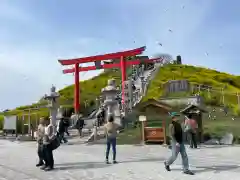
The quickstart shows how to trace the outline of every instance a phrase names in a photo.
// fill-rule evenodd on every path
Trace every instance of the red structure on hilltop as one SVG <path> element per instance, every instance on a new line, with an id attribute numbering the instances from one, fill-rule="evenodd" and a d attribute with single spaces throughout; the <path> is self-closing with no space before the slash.
<path id="1" fill-rule="evenodd" d="M 79 73 L 83 71 L 87 71 L 103 69 L 114 68 L 120 68 L 122 73 L 122 87 L 124 87 L 124 83 L 126 80 L 126 70 L 127 66 L 136 65 L 140 64 L 142 61 L 146 63 L 151 62 L 153 62 L 159 60 L 160 58 L 141 60 L 136 60 L 126 61 L 126 57 L 130 56 L 134 56 L 142 54 L 145 49 L 145 47 L 140 47 L 140 48 L 119 52 L 101 55 L 86 57 L 73 59 L 63 60 L 58 60 L 60 64 L 64 66 L 69 65 L 75 65 L 75 67 L 71 69 L 67 69 L 63 70 L 64 75 L 65 74 L 70 73 L 75 73 L 75 87 L 74 92 L 75 90 L 74 103 L 75 113 L 79 113 L 80 103 L 80 78 Z M 105 60 L 109 60 L 111 59 L 120 59 L 120 63 L 106 64 L 101 64 L 101 61 Z M 96 66 L 80 67 L 78 66 L 83 63 L 88 63 L 90 62 L 94 62 Z M 124 105 L 124 88 L 122 88 L 122 102 Z"/>

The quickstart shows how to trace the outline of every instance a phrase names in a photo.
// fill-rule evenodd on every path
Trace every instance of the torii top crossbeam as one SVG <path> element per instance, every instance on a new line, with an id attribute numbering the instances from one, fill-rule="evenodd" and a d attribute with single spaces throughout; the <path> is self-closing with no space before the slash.
<path id="1" fill-rule="evenodd" d="M 120 58 L 120 63 L 116 66 L 120 68 L 121 68 L 122 76 L 122 85 L 124 88 L 124 83 L 126 79 L 126 69 L 127 65 L 126 61 L 124 57 L 133 56 L 139 55 L 142 54 L 146 47 L 144 46 L 139 48 L 126 51 L 119 52 L 106 54 L 102 55 L 93 56 L 80 58 L 64 60 L 58 60 L 60 64 L 64 66 L 69 65 L 75 65 L 74 71 L 75 75 L 75 98 L 74 96 L 75 104 L 75 113 L 79 113 L 80 101 L 80 90 L 79 83 L 80 79 L 79 76 L 79 72 L 84 70 L 85 71 L 94 70 L 98 69 L 97 66 L 101 67 L 101 69 L 112 68 L 116 65 L 115 64 L 103 66 L 100 65 L 101 61 L 104 60 L 116 59 Z M 84 68 L 86 69 L 81 69 L 84 67 L 79 67 L 79 64 L 85 63 L 89 63 L 90 62 L 95 62 L 95 67 L 91 66 L 87 67 Z M 124 89 L 122 89 L 122 100 L 124 104 Z M 74 70 L 67 70 L 67 71 L 63 73 L 69 73 L 73 71 Z"/>
<path id="2" fill-rule="evenodd" d="M 69 65 L 85 63 L 91 62 L 104 60 L 115 59 L 120 58 L 122 56 L 124 57 L 129 56 L 133 56 L 141 54 L 145 50 L 145 46 L 139 48 L 126 51 L 119 52 L 106 54 L 102 55 L 93 56 L 80 58 L 64 60 L 58 60 L 63 66 L 65 65 Z"/>

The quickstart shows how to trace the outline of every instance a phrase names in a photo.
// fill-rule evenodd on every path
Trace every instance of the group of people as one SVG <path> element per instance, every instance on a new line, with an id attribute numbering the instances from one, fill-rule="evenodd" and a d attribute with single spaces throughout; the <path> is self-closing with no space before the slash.
<path id="1" fill-rule="evenodd" d="M 37 132 L 37 151 L 39 159 L 38 164 L 37 162 L 36 166 L 43 170 L 48 171 L 54 169 L 54 165 L 53 150 L 55 150 L 59 146 L 62 139 L 65 143 L 67 141 L 64 136 L 65 135 L 63 134 L 68 132 L 66 128 L 67 127 L 69 127 L 65 124 L 66 122 L 67 121 L 63 118 L 60 119 L 57 129 L 56 133 L 55 131 L 55 127 L 51 124 L 50 123 L 50 119 L 48 118 L 40 118 L 40 121 Z M 110 148 L 112 147 L 113 153 L 113 163 L 117 163 L 116 158 L 116 140 L 118 128 L 119 126 L 115 123 L 114 122 L 114 118 L 111 116 L 109 119 L 108 123 L 105 124 L 105 133 L 107 141 L 106 159 L 106 163 L 109 163 L 108 157 L 109 157 Z M 84 120 L 79 119 L 75 125 L 81 127 L 77 129 L 82 129 Z M 56 141 L 58 140 L 59 144 L 58 146 Z"/>
<path id="2" fill-rule="evenodd" d="M 53 151 L 55 147 L 52 146 L 54 146 L 53 142 L 57 139 L 54 128 L 52 124 L 50 124 L 50 119 L 48 118 L 40 118 L 40 123 L 38 127 L 37 134 L 37 145 L 38 145 L 37 149 L 39 160 L 39 161 L 36 165 L 36 166 L 41 168 L 42 170 L 49 171 L 53 169 L 54 167 Z"/>
<path id="3" fill-rule="evenodd" d="M 190 137 L 190 147 L 197 148 L 196 134 L 197 124 L 190 114 L 186 119 L 184 123 L 184 128 L 178 120 L 178 115 L 176 112 L 170 113 L 172 121 L 169 126 L 169 134 L 171 138 L 171 148 L 172 154 L 170 158 L 164 162 L 165 167 L 167 171 L 171 171 L 170 167 L 174 162 L 176 160 L 179 153 L 181 154 L 183 167 L 183 173 L 191 175 L 195 174 L 189 169 L 188 157 L 185 148 L 183 135 L 185 131 Z M 40 120 L 40 124 L 38 128 L 38 134 L 37 138 L 38 146 L 38 151 L 39 161 L 36 166 L 41 166 L 41 169 L 48 171 L 53 169 L 54 167 L 53 151 L 56 145 L 52 145 L 53 139 L 56 138 L 54 134 L 54 127 L 49 123 L 49 119 L 45 119 L 41 118 Z M 117 135 L 119 131 L 120 126 L 114 122 L 114 117 L 109 115 L 108 121 L 104 126 L 105 133 L 106 139 L 106 154 L 105 158 L 107 164 L 109 164 L 109 155 L 111 147 L 113 152 L 113 164 L 117 164 L 116 157 L 116 153 Z M 63 130 L 61 126 L 60 131 L 60 140 L 63 136 L 62 135 Z"/>

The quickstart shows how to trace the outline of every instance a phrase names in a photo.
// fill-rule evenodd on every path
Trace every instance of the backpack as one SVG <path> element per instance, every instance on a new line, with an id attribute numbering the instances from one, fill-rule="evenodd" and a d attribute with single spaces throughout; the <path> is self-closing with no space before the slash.
<path id="1" fill-rule="evenodd" d="M 188 132 L 186 133 L 190 132 L 193 132 L 195 128 L 193 125 L 195 124 L 192 123 L 192 119 L 185 119 L 188 121 L 185 125 L 184 132 Z M 195 121 L 195 123 L 196 123 L 196 122 Z"/>

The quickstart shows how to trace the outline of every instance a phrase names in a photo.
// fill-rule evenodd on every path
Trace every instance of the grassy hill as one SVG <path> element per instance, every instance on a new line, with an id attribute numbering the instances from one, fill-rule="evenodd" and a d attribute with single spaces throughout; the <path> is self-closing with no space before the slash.
<path id="1" fill-rule="evenodd" d="M 168 95 L 171 96 L 183 96 L 192 95 L 198 93 L 205 98 L 205 104 L 211 105 L 215 105 L 219 106 L 224 104 L 223 103 L 231 108 L 237 113 L 238 105 L 237 107 L 238 102 L 237 95 L 238 91 L 240 95 L 240 76 L 236 76 L 210 69 L 203 68 L 194 66 L 182 65 L 169 65 L 160 69 L 159 73 L 156 75 L 155 79 L 151 81 L 147 94 L 144 98 L 144 101 L 151 98 L 158 98 L 164 95 L 164 90 L 163 86 L 167 81 L 172 80 L 176 80 L 185 79 L 189 81 L 192 89 L 188 92 L 178 93 Z M 205 86 L 200 89 L 196 88 L 199 84 Z M 205 87 L 207 86 L 211 87 L 209 90 Z M 224 103 L 223 100 L 223 94 L 224 92 Z M 222 89 L 224 90 L 222 94 Z"/>
<path id="2" fill-rule="evenodd" d="M 206 89 L 202 88 L 200 92 L 196 88 L 188 92 L 173 94 L 168 96 L 181 96 L 192 95 L 196 93 L 200 93 L 204 97 L 207 104 L 213 106 L 218 106 L 222 105 L 222 96 L 221 89 L 224 88 L 224 103 L 230 107 L 235 115 L 239 115 L 237 99 L 236 93 L 240 91 L 240 76 L 236 76 L 214 70 L 199 67 L 184 65 L 166 65 L 160 69 L 159 73 L 156 75 L 155 79 L 150 82 L 149 88 L 147 94 L 142 101 L 152 98 L 158 98 L 164 95 L 164 91 L 163 87 L 164 83 L 169 80 L 186 79 L 191 83 L 192 87 L 197 84 L 201 84 L 210 86 L 213 88 L 209 91 Z M 102 88 L 106 86 L 107 80 L 111 78 L 115 78 L 119 84 L 121 76 L 119 71 L 109 71 L 104 73 L 103 73 L 98 76 L 80 83 L 81 95 L 81 111 L 85 112 L 91 108 L 95 107 L 95 101 L 96 97 L 100 95 Z M 74 95 L 74 84 L 59 91 L 61 96 L 60 101 L 61 105 L 68 107 L 72 107 Z M 28 113 L 23 109 L 34 107 L 40 104 L 45 104 L 45 101 L 41 100 L 38 104 L 34 104 L 27 106 L 22 106 L 8 112 L 7 114 L 17 114 L 21 120 L 22 115 Z M 49 115 L 47 109 L 38 110 L 32 111 L 31 119 L 36 119 L 36 117 Z M 86 108 L 83 106 L 86 101 L 88 102 Z M 19 124 L 19 129 L 21 129 L 22 124 Z M 25 117 L 25 123 L 27 123 L 27 117 Z M 4 117 L 0 116 L 0 120 Z M 1 122 L 0 127 L 1 129 Z"/>

